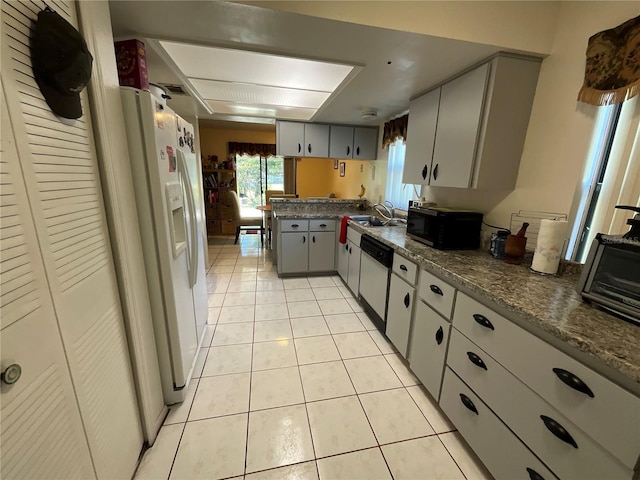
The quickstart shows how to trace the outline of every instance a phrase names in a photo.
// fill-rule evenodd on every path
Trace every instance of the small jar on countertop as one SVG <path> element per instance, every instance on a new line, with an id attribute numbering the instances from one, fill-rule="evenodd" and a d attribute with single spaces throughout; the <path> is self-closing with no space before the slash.
<path id="1" fill-rule="evenodd" d="M 499 230 L 499 231 L 491 235 L 491 239 L 489 253 L 495 258 L 500 259 L 504 259 L 505 255 L 505 250 L 506 238 L 511 233 L 507 230 Z"/>

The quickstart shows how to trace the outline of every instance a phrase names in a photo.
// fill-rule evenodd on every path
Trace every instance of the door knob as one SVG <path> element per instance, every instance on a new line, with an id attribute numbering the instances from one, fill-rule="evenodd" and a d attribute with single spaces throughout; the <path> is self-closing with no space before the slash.
<path id="1" fill-rule="evenodd" d="M 7 385 L 11 385 L 15 383 L 20 379 L 22 371 L 20 365 L 16 364 L 12 364 L 5 369 L 0 375 L 1 381 L 7 384 Z"/>

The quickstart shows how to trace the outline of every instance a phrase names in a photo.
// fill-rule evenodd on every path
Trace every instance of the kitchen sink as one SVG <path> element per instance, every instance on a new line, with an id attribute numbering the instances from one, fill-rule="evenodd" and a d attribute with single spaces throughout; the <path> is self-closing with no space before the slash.
<path id="1" fill-rule="evenodd" d="M 352 221 L 356 222 L 361 225 L 367 227 L 388 226 L 381 221 L 377 217 L 370 215 L 355 215 L 350 217 Z M 394 224 L 389 224 L 392 225 Z"/>

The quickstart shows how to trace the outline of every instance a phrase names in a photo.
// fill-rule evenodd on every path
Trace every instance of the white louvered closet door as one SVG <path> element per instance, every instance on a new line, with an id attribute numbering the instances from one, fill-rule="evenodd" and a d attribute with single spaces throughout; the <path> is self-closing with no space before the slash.
<path id="1" fill-rule="evenodd" d="M 34 229 L 6 108 L 2 108 L 0 146 L 0 370 L 17 363 L 22 369 L 22 375 L 14 385 L 0 384 L 0 440 L 2 447 L 0 462 L 0 478 L 6 479 L 58 478 L 89 479 L 95 476 L 50 296 Z"/>
<path id="2" fill-rule="evenodd" d="M 143 441 L 133 379 L 109 239 L 91 128 L 89 106 L 85 89 L 82 95 L 83 117 L 67 126 L 52 113 L 44 100 L 34 79 L 31 67 L 29 45 L 30 30 L 39 10 L 49 6 L 77 26 L 75 4 L 67 0 L 2 2 L 2 77 L 7 100 L 6 105 L 13 127 L 17 150 L 53 304 L 93 462 L 98 478 L 131 478 Z"/>

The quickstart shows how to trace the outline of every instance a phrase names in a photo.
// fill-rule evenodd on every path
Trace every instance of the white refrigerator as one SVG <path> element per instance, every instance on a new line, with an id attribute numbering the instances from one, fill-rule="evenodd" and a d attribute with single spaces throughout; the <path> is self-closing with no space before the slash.
<path id="1" fill-rule="evenodd" d="M 199 350 L 204 337 L 208 313 L 206 279 L 204 257 L 206 245 L 203 224 L 203 196 L 201 182 L 199 178 L 200 162 L 193 151 L 193 127 L 174 113 L 165 103 L 148 92 L 122 86 L 121 92 L 135 192 L 156 343 L 165 403 L 169 405 L 184 400 Z"/>

